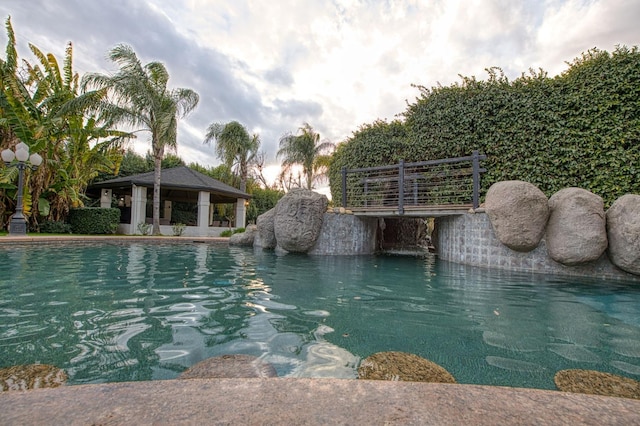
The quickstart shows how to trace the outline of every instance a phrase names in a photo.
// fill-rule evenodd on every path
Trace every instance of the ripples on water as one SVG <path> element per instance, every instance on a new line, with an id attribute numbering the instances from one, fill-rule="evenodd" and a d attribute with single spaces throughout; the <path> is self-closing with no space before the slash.
<path id="1" fill-rule="evenodd" d="M 631 283 L 601 282 L 499 272 L 418 258 L 382 256 L 343 257 L 277 256 L 272 253 L 201 244 L 149 245 L 141 244 L 67 245 L 11 246 L 0 250 L 0 367 L 41 362 L 66 369 L 70 384 L 174 378 L 188 367 L 208 357 L 230 354 L 253 354 L 274 365 L 279 376 L 355 378 L 359 361 L 375 352 L 393 350 L 415 353 L 445 367 L 462 383 L 552 388 L 555 371 L 568 368 L 594 369 L 640 379 L 640 285 Z"/>

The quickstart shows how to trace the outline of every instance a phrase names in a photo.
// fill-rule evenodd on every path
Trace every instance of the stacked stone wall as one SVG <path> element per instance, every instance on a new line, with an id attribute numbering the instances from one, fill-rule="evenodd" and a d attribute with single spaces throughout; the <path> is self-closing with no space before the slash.
<path id="1" fill-rule="evenodd" d="M 345 214 L 325 213 L 324 215 L 322 228 L 318 239 L 315 245 L 308 253 L 315 255 L 366 255 L 375 253 L 376 249 L 376 241 L 377 219 L 373 218 L 360 218 L 351 214 Z"/>
<path id="2" fill-rule="evenodd" d="M 518 252 L 510 249 L 501 243 L 496 236 L 488 217 L 481 208 L 474 213 L 455 216 L 436 218 L 436 230 L 434 241 L 439 258 L 448 261 L 470 265 L 516 271 L 611 279 L 629 280 L 640 281 L 640 277 L 625 272 L 615 267 L 609 260 L 606 253 L 595 261 L 573 266 L 567 266 L 554 261 L 549 257 L 544 238 L 534 250 L 527 252 Z"/>

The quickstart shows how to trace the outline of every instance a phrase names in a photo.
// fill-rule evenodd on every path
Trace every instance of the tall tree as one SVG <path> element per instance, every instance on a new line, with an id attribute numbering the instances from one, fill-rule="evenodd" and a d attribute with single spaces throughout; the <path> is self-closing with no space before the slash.
<path id="1" fill-rule="evenodd" d="M 72 108 L 68 106 L 77 98 L 79 75 L 72 70 L 72 43 L 67 44 L 62 68 L 53 54 L 46 54 L 30 43 L 29 48 L 37 61 L 34 65 L 24 60 L 19 68 L 15 37 L 11 23 L 7 18 L 6 25 L 8 40 L 5 59 L 0 59 L 0 126 L 4 129 L 0 149 L 11 147 L 20 140 L 29 145 L 31 151 L 39 153 L 44 159 L 43 165 L 34 173 L 29 174 L 23 198 L 25 211 L 30 211 L 32 205 L 39 208 L 41 215 L 54 220 L 61 220 L 66 216 L 70 208 L 82 205 L 84 192 L 89 181 L 97 172 L 116 169 L 121 156 L 120 145 L 127 133 L 111 130 L 93 117 L 89 116 L 83 108 Z M 11 183 L 14 179 L 15 169 L 4 169 L 0 175 L 0 180 L 11 189 Z M 37 225 L 36 214 L 30 217 L 31 225 Z M 2 201 L 9 201 L 8 196 Z"/>
<path id="2" fill-rule="evenodd" d="M 335 144 L 329 141 L 320 141 L 320 134 L 316 132 L 307 122 L 299 130 L 299 135 L 286 134 L 279 140 L 279 149 L 277 153 L 277 157 L 282 159 L 282 166 L 285 173 L 291 169 L 294 165 L 302 165 L 303 173 L 306 178 L 307 189 L 311 190 L 315 181 L 322 179 L 326 174 L 327 169 L 330 162 L 331 154 L 335 147 Z"/>
<path id="3" fill-rule="evenodd" d="M 213 123 L 208 127 L 206 136 L 205 143 L 215 142 L 215 148 L 216 154 L 221 161 L 230 168 L 234 169 L 240 178 L 240 191 L 246 191 L 247 181 L 249 173 L 249 169 L 258 155 L 260 142 L 258 134 L 250 135 L 246 128 L 237 121 L 232 121 L 226 124 L 220 123 Z"/>
<path id="4" fill-rule="evenodd" d="M 188 115 L 198 105 L 199 97 L 195 91 L 185 88 L 167 89 L 169 74 L 164 64 L 155 61 L 143 65 L 130 46 L 121 44 L 114 47 L 109 53 L 109 58 L 119 66 L 118 72 L 112 75 L 93 73 L 85 75 L 82 80 L 83 90 L 93 87 L 94 91 L 85 93 L 89 98 L 98 94 L 102 96 L 99 110 L 104 118 L 111 122 L 125 125 L 135 129 L 151 133 L 151 145 L 154 162 L 153 223 L 153 235 L 159 235 L 161 164 L 166 148 L 175 149 L 177 145 L 177 124 L 179 119 Z"/>

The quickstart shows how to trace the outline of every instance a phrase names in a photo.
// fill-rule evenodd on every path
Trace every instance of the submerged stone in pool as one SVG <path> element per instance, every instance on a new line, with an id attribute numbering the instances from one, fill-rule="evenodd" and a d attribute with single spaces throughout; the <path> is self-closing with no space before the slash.
<path id="1" fill-rule="evenodd" d="M 358 376 L 361 379 L 380 380 L 390 380 L 447 383 L 456 383 L 455 378 L 444 368 L 430 361 L 413 354 L 407 353 L 390 351 L 392 352 L 380 352 L 372 355 L 363 360 L 358 369 Z"/>
<path id="2" fill-rule="evenodd" d="M 598 395 L 640 399 L 640 382 L 626 377 L 618 376 L 613 374 L 590 370 L 571 369 L 559 371 L 555 376 L 554 381 L 557 387 L 560 391 Z"/>
<path id="3" fill-rule="evenodd" d="M 178 378 L 183 379 L 206 378 L 264 378 L 277 376 L 276 370 L 272 365 L 253 356 L 237 354 L 209 358 L 194 365 L 182 373 Z"/>
<path id="4" fill-rule="evenodd" d="M 55 388 L 65 383 L 67 379 L 67 375 L 63 370 L 51 365 L 43 364 L 31 364 L 29 365 L 19 365 L 6 368 L 0 370 L 0 385 L 3 391 L 13 391 L 17 390 L 21 391 L 42 388 Z"/>

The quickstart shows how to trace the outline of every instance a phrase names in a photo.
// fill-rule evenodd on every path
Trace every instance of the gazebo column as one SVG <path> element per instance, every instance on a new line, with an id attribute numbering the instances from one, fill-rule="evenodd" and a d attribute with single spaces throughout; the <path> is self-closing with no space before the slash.
<path id="1" fill-rule="evenodd" d="M 166 200 L 164 202 L 164 208 L 163 217 L 167 222 L 167 224 L 170 223 L 171 218 L 172 214 L 172 201 Z"/>
<path id="2" fill-rule="evenodd" d="M 245 227 L 246 217 L 246 208 L 245 203 L 246 199 L 238 198 L 236 202 L 236 211 L 235 218 L 236 216 L 235 227 L 238 228 L 243 228 Z"/>
<path id="3" fill-rule="evenodd" d="M 200 228 L 208 228 L 209 224 L 210 195 L 210 192 L 200 191 L 198 199 L 198 205 L 197 226 Z"/>
<path id="4" fill-rule="evenodd" d="M 147 188 L 140 186 L 132 185 L 131 210 L 131 224 L 130 233 L 135 234 L 137 229 L 137 225 L 145 222 L 146 214 Z"/>
<path id="5" fill-rule="evenodd" d="M 112 195 L 112 190 L 110 189 L 103 189 L 102 191 L 101 189 L 100 206 L 102 208 L 109 208 L 111 207 Z"/>

